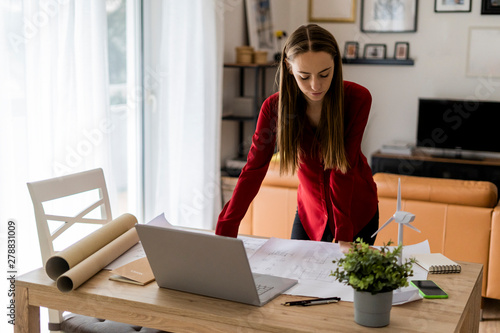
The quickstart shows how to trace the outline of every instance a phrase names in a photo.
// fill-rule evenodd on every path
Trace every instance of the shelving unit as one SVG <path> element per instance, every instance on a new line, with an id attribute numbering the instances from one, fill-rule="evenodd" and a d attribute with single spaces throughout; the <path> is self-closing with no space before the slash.
<path id="1" fill-rule="evenodd" d="M 414 61 L 413 59 L 409 59 L 401 60 L 388 58 L 388 59 L 349 59 L 342 58 L 342 63 L 348 65 L 353 65 L 357 64 L 362 65 L 395 65 L 408 66 L 412 66 L 414 65 Z"/>
<path id="2" fill-rule="evenodd" d="M 246 72 L 251 72 L 254 76 L 254 82 L 253 95 L 247 97 L 253 97 L 253 116 L 239 116 L 229 115 L 221 117 L 223 120 L 232 121 L 237 121 L 239 124 L 239 143 L 237 155 L 238 160 L 246 157 L 246 152 L 243 144 L 244 140 L 244 126 L 245 122 L 252 121 L 256 125 L 260 109 L 260 107 L 266 96 L 266 70 L 270 68 L 276 68 L 276 63 L 260 64 L 249 64 L 229 63 L 225 63 L 223 68 L 236 69 L 239 71 L 239 97 L 243 97 L 245 93 L 245 76 Z"/>

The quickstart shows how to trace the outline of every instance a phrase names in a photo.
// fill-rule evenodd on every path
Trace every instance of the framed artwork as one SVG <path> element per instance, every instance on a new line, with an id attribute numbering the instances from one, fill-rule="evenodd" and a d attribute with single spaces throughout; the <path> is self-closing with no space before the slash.
<path id="1" fill-rule="evenodd" d="M 384 44 L 366 44 L 364 48 L 364 58 L 367 59 L 385 59 L 386 57 L 386 45 Z"/>
<path id="2" fill-rule="evenodd" d="M 357 59 L 358 57 L 359 50 L 359 46 L 358 42 L 350 41 L 349 41 L 345 43 L 344 58 L 347 59 Z"/>
<path id="3" fill-rule="evenodd" d="M 471 1 L 473 0 L 435 0 L 435 4 L 434 11 L 439 13 L 456 12 L 471 12 Z"/>
<path id="4" fill-rule="evenodd" d="M 340 1 L 324 0 L 309 0 L 309 22 L 355 22 L 356 8 L 356 0 L 344 0 Z"/>
<path id="5" fill-rule="evenodd" d="M 395 45 L 394 54 L 394 58 L 398 60 L 405 60 L 409 58 L 409 43 L 407 42 L 396 42 Z"/>
<path id="6" fill-rule="evenodd" d="M 469 35 L 467 61 L 467 68 L 466 72 L 467 76 L 476 77 L 500 77 L 500 63 L 498 60 L 498 56 L 500 53 L 500 27 L 469 27 Z M 483 50 L 489 50 L 486 52 Z"/>
<path id="7" fill-rule="evenodd" d="M 269 0 L 245 0 L 246 4 L 247 26 L 249 45 L 253 47 L 255 50 L 264 51 L 268 51 L 268 55 L 274 54 L 276 50 L 276 42 L 271 13 L 271 6 Z"/>
<path id="8" fill-rule="evenodd" d="M 482 15 L 495 14 L 500 14 L 500 0 L 482 0 L 481 13 Z"/>
<path id="9" fill-rule="evenodd" d="M 418 0 L 407 0 L 403 1 L 391 0 L 361 0 L 361 31 L 366 32 L 371 32 L 375 33 L 382 32 L 417 32 L 417 16 Z"/>

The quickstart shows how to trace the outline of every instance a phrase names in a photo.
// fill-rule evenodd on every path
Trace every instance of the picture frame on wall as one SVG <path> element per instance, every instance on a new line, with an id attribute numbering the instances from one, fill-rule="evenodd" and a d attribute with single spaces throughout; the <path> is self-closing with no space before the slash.
<path id="1" fill-rule="evenodd" d="M 309 22 L 348 22 L 355 22 L 356 10 L 356 0 L 344 0 L 340 1 L 322 0 L 309 0 L 308 4 Z"/>
<path id="2" fill-rule="evenodd" d="M 407 42 L 397 42 L 395 43 L 394 54 L 394 59 L 399 60 L 407 60 L 409 57 L 409 43 Z"/>
<path id="3" fill-rule="evenodd" d="M 358 58 L 359 50 L 359 46 L 358 42 L 353 41 L 349 41 L 345 43 L 344 56 L 345 59 L 356 59 Z"/>
<path id="4" fill-rule="evenodd" d="M 364 48 L 364 52 L 363 55 L 364 59 L 385 59 L 386 57 L 386 45 L 384 44 L 366 44 Z"/>
<path id="5" fill-rule="evenodd" d="M 452 13 L 461 12 L 471 12 L 471 4 L 472 0 L 435 0 L 435 4 L 434 11 L 437 13 L 449 13 L 454 12 Z"/>
<path id="6" fill-rule="evenodd" d="M 263 51 L 267 51 L 268 55 L 272 55 L 276 50 L 276 41 L 271 12 L 271 1 L 255 0 L 245 0 L 247 21 L 247 26 L 249 45 L 253 47 L 256 50 Z"/>
<path id="7" fill-rule="evenodd" d="M 482 0 L 481 13 L 481 15 L 486 15 L 495 14 L 500 15 L 500 0 Z"/>
<path id="8" fill-rule="evenodd" d="M 500 78 L 500 63 L 498 60 L 498 55 L 500 52 L 500 27 L 469 27 L 469 36 L 467 58 L 467 66 L 466 75 L 470 77 L 491 77 Z M 484 50 L 488 50 L 488 52 L 484 52 Z"/>
<path id="9" fill-rule="evenodd" d="M 417 18 L 418 0 L 395 1 L 377 0 L 361 0 L 361 31 L 367 33 L 377 33 L 381 32 L 394 33 L 398 33 L 417 32 Z"/>

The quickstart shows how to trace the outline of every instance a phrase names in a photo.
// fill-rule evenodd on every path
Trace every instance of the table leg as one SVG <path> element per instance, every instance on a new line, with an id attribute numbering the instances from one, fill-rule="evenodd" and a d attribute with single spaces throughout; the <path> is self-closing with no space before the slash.
<path id="1" fill-rule="evenodd" d="M 481 297 L 480 313 L 480 321 L 483 321 L 483 313 L 484 303 L 484 299 L 485 298 Z"/>
<path id="2" fill-rule="evenodd" d="M 14 329 L 14 333 L 40 333 L 40 308 L 36 306 L 29 305 L 29 292 L 27 288 L 17 286 L 15 299 L 16 303 L 16 315 Z"/>
<path id="3" fill-rule="evenodd" d="M 482 287 L 482 271 L 474 286 L 467 304 L 462 315 L 461 324 L 458 331 L 461 333 L 475 333 L 479 332 L 479 325 L 481 314 L 481 309 L 482 299 L 481 295 Z"/>

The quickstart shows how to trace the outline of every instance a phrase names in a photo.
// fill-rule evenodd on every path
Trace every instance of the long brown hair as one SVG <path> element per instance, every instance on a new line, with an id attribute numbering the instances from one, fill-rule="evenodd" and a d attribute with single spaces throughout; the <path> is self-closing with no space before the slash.
<path id="1" fill-rule="evenodd" d="M 298 167 L 301 153 L 300 146 L 306 120 L 306 113 L 307 103 L 293 76 L 287 69 L 286 60 L 293 61 L 294 57 L 306 52 L 327 52 L 332 56 L 334 63 L 334 71 L 331 85 L 324 98 L 322 106 L 321 117 L 316 133 L 320 146 L 320 153 L 324 163 L 325 169 L 336 169 L 345 173 L 349 167 L 345 152 L 344 141 L 344 89 L 341 58 L 337 42 L 331 33 L 315 24 L 301 26 L 289 36 L 282 51 L 279 67 L 279 93 L 278 116 L 278 129 L 277 142 L 280 155 L 280 173 L 290 173 L 294 174 Z"/>

